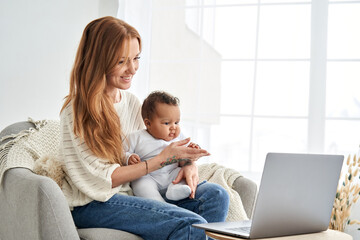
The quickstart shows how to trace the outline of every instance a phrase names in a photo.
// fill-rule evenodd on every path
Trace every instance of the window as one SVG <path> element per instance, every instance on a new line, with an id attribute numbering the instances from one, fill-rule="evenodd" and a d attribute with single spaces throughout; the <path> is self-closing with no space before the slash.
<path id="1" fill-rule="evenodd" d="M 360 1 L 329 1 L 328 36 L 327 62 L 326 109 L 325 152 L 348 154 L 353 153 L 359 148 L 360 138 L 360 95 L 358 89 L 360 89 L 360 44 Z"/>
<path id="2" fill-rule="evenodd" d="M 244 173 L 261 172 L 267 152 L 305 152 L 350 154 L 357 150 L 360 142 L 360 105 L 359 82 L 360 46 L 360 1 L 293 0 L 153 0 L 151 6 L 147 11 L 151 11 L 151 40 L 149 58 L 148 90 L 165 90 L 180 98 L 182 114 L 182 126 L 186 133 L 204 148 L 208 149 L 212 155 L 200 162 L 214 161 L 226 166 L 235 168 Z"/>

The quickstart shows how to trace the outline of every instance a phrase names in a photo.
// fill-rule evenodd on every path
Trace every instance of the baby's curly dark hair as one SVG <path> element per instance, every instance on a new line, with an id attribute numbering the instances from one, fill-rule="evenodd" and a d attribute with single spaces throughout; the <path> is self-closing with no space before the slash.
<path id="1" fill-rule="evenodd" d="M 180 100 L 176 97 L 173 96 L 166 92 L 162 91 L 152 91 L 144 101 L 142 105 L 141 111 L 142 117 L 143 119 L 147 119 L 146 118 L 151 120 L 154 115 L 156 112 L 156 104 L 159 103 L 163 103 L 168 104 L 174 106 L 179 106 Z"/>

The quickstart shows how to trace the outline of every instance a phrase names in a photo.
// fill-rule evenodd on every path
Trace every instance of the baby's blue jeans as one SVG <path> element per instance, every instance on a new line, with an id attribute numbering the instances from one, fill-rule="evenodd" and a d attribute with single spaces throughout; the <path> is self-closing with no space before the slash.
<path id="1" fill-rule="evenodd" d="M 198 185 L 194 199 L 187 198 L 179 201 L 169 201 L 166 203 L 154 200 L 131 196 L 117 194 L 105 202 L 93 201 L 86 205 L 74 208 L 72 214 L 75 224 L 79 228 L 108 228 L 126 231 L 140 236 L 146 240 L 200 240 L 207 239 L 203 230 L 190 226 L 195 223 L 201 223 L 225 221 L 227 215 L 229 204 L 229 196 L 225 190 L 219 185 L 207 182 L 204 182 Z"/>

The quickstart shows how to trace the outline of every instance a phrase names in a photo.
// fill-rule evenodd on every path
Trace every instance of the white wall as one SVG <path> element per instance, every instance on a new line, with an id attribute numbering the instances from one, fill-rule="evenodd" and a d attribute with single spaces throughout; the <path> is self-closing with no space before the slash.
<path id="1" fill-rule="evenodd" d="M 0 0 L 0 130 L 17 121 L 23 121 L 30 117 L 34 119 L 58 119 L 63 99 L 68 93 L 69 79 L 71 69 L 79 42 L 84 28 L 90 21 L 99 17 L 109 15 L 116 16 L 118 5 L 118 0 L 63 0 L 59 1 L 53 0 Z"/>

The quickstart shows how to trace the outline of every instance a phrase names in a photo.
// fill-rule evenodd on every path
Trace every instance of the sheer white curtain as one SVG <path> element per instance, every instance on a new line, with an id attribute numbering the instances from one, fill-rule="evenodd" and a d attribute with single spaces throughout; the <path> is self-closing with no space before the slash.
<path id="1" fill-rule="evenodd" d="M 144 53 L 148 54 L 141 64 L 147 71 L 139 82 L 145 81 L 141 86 L 140 96 L 146 96 L 149 91 L 157 89 L 165 90 L 179 97 L 181 101 L 182 119 L 183 129 L 198 143 L 212 153 L 212 157 L 201 159 L 200 162 L 213 161 L 239 170 L 245 174 L 261 173 L 266 153 L 271 151 L 286 152 L 306 152 L 347 154 L 357 152 L 360 141 L 360 98 L 356 89 L 360 89 L 359 78 L 360 49 L 359 45 L 360 35 L 357 30 L 360 26 L 360 1 L 294 0 L 178 0 L 128 1 L 122 0 L 125 20 L 137 24 L 144 39 Z"/>
<path id="2" fill-rule="evenodd" d="M 136 28 L 140 34 L 142 38 L 142 48 L 140 68 L 139 69 L 133 80 L 134 80 L 130 91 L 134 93 L 142 101 L 147 95 L 149 91 L 150 53 L 151 47 L 151 42 L 152 2 L 151 0 L 147 1 L 141 0 L 119 0 L 119 6 L 118 10 L 117 17 L 127 22 Z"/>

